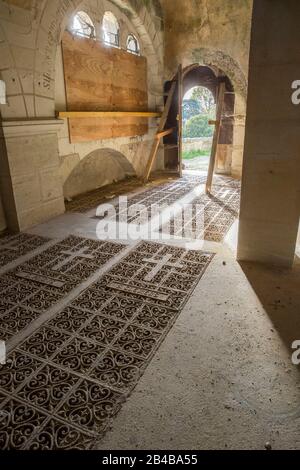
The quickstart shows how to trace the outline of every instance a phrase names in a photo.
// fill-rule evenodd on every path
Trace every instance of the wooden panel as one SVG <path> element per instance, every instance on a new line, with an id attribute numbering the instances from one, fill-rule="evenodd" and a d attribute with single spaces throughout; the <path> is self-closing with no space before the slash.
<path id="1" fill-rule="evenodd" d="M 145 111 L 148 107 L 147 76 L 147 63 L 146 59 L 112 47 L 108 47 L 95 40 L 78 37 L 65 32 L 62 43 L 67 101 L 67 111 Z M 143 118 L 134 117 L 106 118 L 70 119 L 69 124 L 71 142 L 80 142 L 117 137 L 143 135 L 148 132 L 148 121 Z"/>
<path id="2" fill-rule="evenodd" d="M 102 139 L 106 139 L 123 136 L 144 135 L 147 130 L 147 124 L 145 125 L 145 119 L 127 117 L 125 118 L 99 118 L 77 119 L 69 119 L 69 126 L 71 142 L 83 142 Z"/>

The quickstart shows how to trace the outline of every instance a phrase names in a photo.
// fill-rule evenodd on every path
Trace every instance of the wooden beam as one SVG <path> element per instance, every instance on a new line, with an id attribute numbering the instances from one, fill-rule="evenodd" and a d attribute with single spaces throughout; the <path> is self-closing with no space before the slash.
<path id="1" fill-rule="evenodd" d="M 157 118 L 162 116 L 162 113 L 154 112 L 146 112 L 142 111 L 136 112 L 109 111 L 95 112 L 90 112 L 76 111 L 74 112 L 58 112 L 57 117 L 62 119 L 67 118 L 75 119 L 90 118 L 103 118 L 126 117 L 131 117 L 152 118 Z"/>
<path id="2" fill-rule="evenodd" d="M 157 133 L 156 135 L 156 139 L 160 139 L 173 133 L 175 129 L 173 128 Z"/>
<path id="3" fill-rule="evenodd" d="M 171 107 L 173 96 L 175 92 L 177 83 L 175 80 L 172 84 L 165 106 L 164 110 L 161 116 L 161 119 L 158 128 L 158 134 L 163 133 L 165 125 L 167 121 L 168 115 Z M 160 137 L 154 141 L 146 168 L 144 179 L 145 184 L 149 179 L 151 173 L 153 165 L 155 161 L 158 150 L 160 143 Z"/>
<path id="4" fill-rule="evenodd" d="M 167 100 L 165 106 L 164 110 L 161 116 L 161 120 L 158 128 L 158 132 L 162 132 L 164 129 L 168 116 L 172 102 L 173 96 L 175 92 L 177 83 L 178 82 L 174 81 L 169 92 Z"/>
<path id="5" fill-rule="evenodd" d="M 225 82 L 221 82 L 219 86 L 216 118 L 215 129 L 212 146 L 210 161 L 209 165 L 207 181 L 206 186 L 206 192 L 207 194 L 211 192 L 212 183 L 216 160 L 219 138 L 220 137 L 221 123 L 222 116 L 224 104 L 225 90 L 226 90 L 225 86 Z"/>
<path id="6" fill-rule="evenodd" d="M 147 166 L 145 175 L 144 182 L 147 182 L 151 173 L 152 167 L 155 160 L 160 143 L 160 139 L 155 139 L 151 149 L 151 151 Z"/>

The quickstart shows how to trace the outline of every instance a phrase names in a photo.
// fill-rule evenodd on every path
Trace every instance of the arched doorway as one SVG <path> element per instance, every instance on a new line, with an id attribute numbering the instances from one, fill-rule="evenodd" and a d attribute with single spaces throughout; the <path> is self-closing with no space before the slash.
<path id="1" fill-rule="evenodd" d="M 218 174 L 224 174 L 231 175 L 231 170 L 234 120 L 235 96 L 234 88 L 228 76 L 220 69 L 216 67 L 201 66 L 197 64 L 186 68 L 183 73 L 183 97 L 191 90 L 196 89 L 195 96 L 199 95 L 200 106 L 200 115 L 202 115 L 202 133 L 208 137 L 212 138 L 214 131 L 214 127 L 208 122 L 214 121 L 215 111 L 215 107 L 212 103 L 212 97 L 216 104 L 218 97 L 218 90 L 221 82 L 225 82 L 225 93 L 223 110 L 221 124 L 221 129 L 218 144 L 215 171 Z M 183 126 L 183 139 L 184 137 L 184 124 Z M 185 151 L 183 141 L 183 152 Z M 208 131 L 211 125 L 211 132 Z M 207 162 L 207 164 L 210 157 L 210 153 Z M 206 168 L 206 164 L 202 167 Z"/>
<path id="2" fill-rule="evenodd" d="M 174 129 L 173 133 L 164 138 L 165 150 L 165 168 L 170 171 L 179 172 L 182 167 L 182 142 L 180 141 L 184 124 L 182 118 L 184 114 L 182 111 L 183 100 L 187 92 L 193 88 L 198 87 L 204 88 L 210 92 L 216 103 L 220 83 L 224 82 L 225 86 L 225 93 L 223 110 L 221 124 L 221 129 L 218 144 L 215 171 L 219 174 L 231 175 L 231 168 L 233 144 L 234 117 L 235 101 L 235 93 L 233 85 L 227 75 L 220 69 L 216 67 L 193 64 L 183 70 L 182 77 L 180 81 L 177 74 L 173 81 L 165 82 L 165 93 L 168 94 L 174 80 L 176 80 L 177 84 L 166 125 L 167 129 Z"/>
<path id="3" fill-rule="evenodd" d="M 182 162 L 183 173 L 193 173 L 198 172 L 206 174 L 208 170 L 211 152 L 214 129 L 210 122 L 216 120 L 216 108 L 215 97 L 207 87 L 197 86 L 189 89 L 183 96 L 182 111 L 182 137 L 183 141 L 182 150 Z"/>

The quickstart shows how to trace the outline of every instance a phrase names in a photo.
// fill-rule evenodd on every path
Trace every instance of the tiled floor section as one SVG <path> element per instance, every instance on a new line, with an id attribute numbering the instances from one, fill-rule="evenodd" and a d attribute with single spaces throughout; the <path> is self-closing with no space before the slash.
<path id="1" fill-rule="evenodd" d="M 3 267 L 19 258 L 20 257 L 27 254 L 35 249 L 40 247 L 49 241 L 49 239 L 28 234 L 24 233 L 14 235 L 8 235 L 0 238 L 0 267 Z"/>
<path id="2" fill-rule="evenodd" d="M 0 338 L 7 341 L 13 336 L 29 326 L 32 321 L 59 301 L 98 269 L 122 250 L 124 245 L 114 243 L 94 241 L 78 237 L 71 236 L 61 241 L 9 272 L 0 277 Z M 32 242 L 36 242 L 35 237 Z"/>
<path id="3" fill-rule="evenodd" d="M 89 449 L 101 437 L 142 374 L 144 370 L 176 319 L 211 260 L 212 254 L 191 251 L 160 244 L 142 242 L 109 272 L 85 290 L 67 307 L 58 313 L 23 341 L 9 356 L 7 365 L 0 368 L 0 449 Z M 77 255 L 81 248 L 97 242 L 86 241 L 78 242 L 68 239 L 67 243 L 63 242 L 53 258 L 49 253 L 38 261 L 38 274 L 46 276 L 56 268 L 58 283 L 67 272 L 73 280 L 81 265 L 80 276 L 87 275 L 86 266 L 93 262 L 88 259 L 79 260 L 67 254 L 61 255 L 61 248 L 68 251 L 75 242 Z M 99 250 L 93 245 L 93 256 L 104 252 L 105 245 L 100 243 Z M 118 252 L 120 246 L 109 243 L 108 253 Z M 42 308 L 46 308 L 45 299 L 53 294 L 51 288 L 42 299 Z M 34 309 L 36 305 L 28 301 L 27 306 Z"/>
<path id="4" fill-rule="evenodd" d="M 240 203 L 240 183 L 234 180 L 218 177 L 215 181 L 213 189 L 213 195 L 209 195 L 203 194 L 193 200 L 191 210 L 185 212 L 181 212 L 162 227 L 160 231 L 174 236 L 192 239 L 198 239 L 215 242 L 221 242 L 233 223 L 238 218 Z"/>
<path id="5" fill-rule="evenodd" d="M 107 201 L 108 198 L 114 197 L 121 194 L 128 193 L 143 186 L 142 182 L 135 178 L 130 178 L 127 180 L 123 181 L 99 188 L 90 192 L 76 197 L 72 200 L 66 202 L 66 208 L 67 212 L 71 212 L 84 213 L 90 210 Z"/>
<path id="6" fill-rule="evenodd" d="M 205 183 L 207 177 L 201 176 L 185 176 L 181 178 L 160 184 L 134 195 L 129 197 L 128 202 L 128 209 L 133 208 L 138 204 L 142 204 L 146 209 L 145 213 L 143 218 L 143 214 L 137 216 L 136 214 L 132 215 L 128 214 L 126 221 L 130 223 L 142 218 L 147 221 L 149 217 L 151 205 L 157 204 L 160 210 L 174 203 L 186 195 L 195 188 L 195 187 Z M 97 200 L 97 192 L 95 195 L 91 195 L 88 199 L 82 198 L 81 205 L 79 200 L 76 208 L 76 212 L 86 212 L 96 207 L 104 201 Z M 118 204 L 115 206 L 117 217 L 122 213 Z"/>

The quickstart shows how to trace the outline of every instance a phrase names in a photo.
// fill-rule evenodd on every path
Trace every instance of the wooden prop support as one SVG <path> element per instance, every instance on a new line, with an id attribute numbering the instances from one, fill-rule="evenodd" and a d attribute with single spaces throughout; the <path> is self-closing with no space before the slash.
<path id="1" fill-rule="evenodd" d="M 222 115 L 224 106 L 225 88 L 225 82 L 221 82 L 219 86 L 217 107 L 216 120 L 210 122 L 215 124 L 215 128 L 213 140 L 210 160 L 206 185 L 206 194 L 211 193 L 211 190 L 216 160 L 219 139 L 220 135 Z"/>
<path id="2" fill-rule="evenodd" d="M 166 130 L 156 134 L 156 139 L 160 139 L 173 133 L 175 129 L 173 128 Z"/>
<path id="3" fill-rule="evenodd" d="M 176 88 L 177 83 L 178 82 L 174 81 L 169 92 L 165 107 L 163 112 L 161 118 L 159 125 L 157 134 L 152 147 L 149 159 L 147 164 L 144 178 L 144 182 L 147 182 L 151 173 L 152 168 L 155 161 L 158 150 L 160 143 L 161 138 L 160 135 L 164 133 L 164 128 L 167 121 L 168 115 L 171 107 L 172 101 Z"/>

